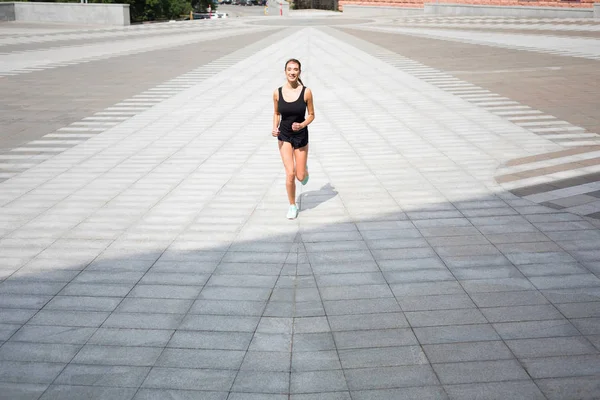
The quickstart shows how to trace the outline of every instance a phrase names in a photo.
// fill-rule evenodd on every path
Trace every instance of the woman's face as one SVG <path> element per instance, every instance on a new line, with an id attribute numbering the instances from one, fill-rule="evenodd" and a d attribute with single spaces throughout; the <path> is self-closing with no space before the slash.
<path id="1" fill-rule="evenodd" d="M 301 70 L 300 72 L 300 67 L 297 63 L 291 62 L 290 62 L 286 65 L 285 72 L 288 82 L 293 83 L 297 82 L 299 75 L 300 77 Z"/>

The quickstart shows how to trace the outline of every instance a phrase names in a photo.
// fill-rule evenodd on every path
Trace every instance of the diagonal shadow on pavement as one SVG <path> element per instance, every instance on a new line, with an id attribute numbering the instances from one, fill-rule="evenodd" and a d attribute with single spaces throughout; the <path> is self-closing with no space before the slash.
<path id="1" fill-rule="evenodd" d="M 542 398 L 542 392 L 578 385 L 591 394 L 596 390 L 590 378 L 598 373 L 598 325 L 593 313 L 600 296 L 598 253 L 589 241 L 577 240 L 581 233 L 596 238 L 599 232 L 580 217 L 551 210 L 547 213 L 521 214 L 506 204 L 507 215 L 479 216 L 490 199 L 473 199 L 467 203 L 438 203 L 421 209 L 355 220 L 316 206 L 326 200 L 316 194 L 338 195 L 328 183 L 315 192 L 316 199 L 305 221 L 259 224 L 243 227 L 220 245 L 186 239 L 189 229 L 169 244 L 155 242 L 154 250 L 116 247 L 112 242 L 88 240 L 88 248 L 68 249 L 68 242 L 55 242 L 54 251 L 39 254 L 0 284 L 3 344 L 0 348 L 0 388 L 12 398 L 91 398 L 143 399 L 177 397 L 228 399 L 247 398 L 302 398 L 319 393 L 335 398 L 466 398 L 489 389 L 508 397 Z M 226 223 L 198 230 L 216 239 L 229 231 Z M 259 240 L 243 239 L 269 226 L 271 230 Z M 33 250 L 42 239 L 31 239 Z"/>

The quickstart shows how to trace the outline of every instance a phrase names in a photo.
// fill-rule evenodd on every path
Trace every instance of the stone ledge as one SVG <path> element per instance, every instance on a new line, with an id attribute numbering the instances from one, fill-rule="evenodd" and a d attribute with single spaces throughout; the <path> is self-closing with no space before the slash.
<path id="1" fill-rule="evenodd" d="M 15 10 L 14 3 L 0 3 L 0 21 L 14 21 L 15 19 Z"/>
<path id="2" fill-rule="evenodd" d="M 0 3 L 0 21 L 54 22 L 103 25 L 115 25 L 122 26 L 130 24 L 130 17 L 129 4 L 79 3 L 24 2 L 23 2 L 15 2 L 11 3 Z"/>
<path id="3" fill-rule="evenodd" d="M 344 15 L 353 16 L 364 16 L 387 15 L 401 16 L 422 15 L 424 14 L 424 9 L 420 7 L 392 6 L 364 5 L 344 4 L 343 9 Z"/>
<path id="4" fill-rule="evenodd" d="M 581 8 L 547 7 L 513 6 L 489 5 L 454 4 L 448 3 L 441 4 L 432 3 L 426 3 L 424 6 L 424 13 L 431 15 L 454 15 L 479 16 L 527 17 L 546 18 L 594 18 L 594 10 L 599 9 L 595 4 L 593 8 Z"/>

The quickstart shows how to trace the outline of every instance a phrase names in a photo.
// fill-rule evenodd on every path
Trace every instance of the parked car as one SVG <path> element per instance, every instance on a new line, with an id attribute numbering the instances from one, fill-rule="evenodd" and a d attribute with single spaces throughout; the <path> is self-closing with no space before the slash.
<path id="1" fill-rule="evenodd" d="M 207 13 L 193 13 L 193 18 L 194 20 L 201 19 L 210 19 L 210 15 Z"/>

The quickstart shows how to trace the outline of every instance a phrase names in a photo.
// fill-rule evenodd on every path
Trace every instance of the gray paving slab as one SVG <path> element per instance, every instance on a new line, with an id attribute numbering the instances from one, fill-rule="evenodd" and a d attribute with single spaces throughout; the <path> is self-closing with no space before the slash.
<path id="1" fill-rule="evenodd" d="M 579 377 L 557 378 L 538 379 L 535 382 L 543 393 L 550 399 L 587 398 L 593 398 L 597 394 L 598 386 L 596 376 L 589 377 Z"/>
<path id="2" fill-rule="evenodd" d="M 70 344 L 50 344 L 46 343 L 42 344 L 36 343 L 11 342 L 3 344 L 0 350 L 0 359 L 8 361 L 23 361 L 34 362 L 38 361 L 43 362 L 66 363 L 70 361 L 80 349 L 82 345 Z"/>
<path id="3" fill-rule="evenodd" d="M 43 399 L 61 399 L 71 395 L 74 398 L 108 398 L 108 397 L 120 400 L 127 400 L 132 399 L 137 389 L 131 388 L 103 387 L 80 386 L 60 385 L 51 385 L 40 398 Z"/>
<path id="4" fill-rule="evenodd" d="M 365 390 L 379 388 L 394 388 L 406 386 L 425 386 L 438 384 L 438 380 L 430 366 L 422 365 L 416 366 L 407 366 L 376 368 L 365 368 L 346 370 L 346 379 L 350 390 Z"/>
<path id="5" fill-rule="evenodd" d="M 565 319 L 556 319 L 558 320 L 536 321 L 510 322 L 494 324 L 494 328 L 502 338 L 506 340 L 511 339 L 542 338 L 545 337 L 551 337 L 574 336 L 578 334 L 578 331 L 572 323 Z"/>
<path id="6" fill-rule="evenodd" d="M 98 345 L 121 346 L 161 347 L 162 348 L 167 344 L 173 335 L 174 330 L 137 329 L 111 328 L 98 328 L 89 339 L 88 343 Z M 16 340 L 20 337 L 16 335 Z M 68 328 L 72 330 L 73 328 Z"/>
<path id="7" fill-rule="evenodd" d="M 341 364 L 336 350 L 326 350 L 324 351 L 317 351 L 295 352 L 292 355 L 292 362 L 291 367 L 293 371 L 301 372 L 302 371 L 313 371 L 336 370 L 341 370 Z"/>
<path id="8" fill-rule="evenodd" d="M 47 389 L 48 385 L 42 384 L 30 384 L 8 383 L 6 381 L 3 385 L 3 395 L 8 398 L 23 399 L 36 399 L 40 397 L 43 392 Z"/>
<path id="9" fill-rule="evenodd" d="M 478 361 L 457 363 L 447 363 L 433 364 L 433 367 L 438 377 L 443 384 L 454 384 L 501 381 L 529 379 L 527 373 L 516 360 L 495 360 L 493 361 Z"/>
<path id="10" fill-rule="evenodd" d="M 252 339 L 252 334 L 241 332 L 221 332 L 199 331 L 190 331 L 176 330 L 168 344 L 168 347 L 179 348 L 202 349 L 242 350 L 246 350 Z"/>
<path id="11" fill-rule="evenodd" d="M 165 367 L 186 368 L 196 368 L 235 369 L 239 368 L 245 353 L 241 351 L 211 350 L 172 349 L 165 349 L 156 363 L 156 365 Z"/>
<path id="12" fill-rule="evenodd" d="M 577 328 L 580 332 L 586 335 L 594 335 L 600 333 L 600 318 L 584 318 L 582 319 L 573 319 L 572 322 Z"/>
<path id="13" fill-rule="evenodd" d="M 331 331 L 339 331 L 372 330 L 387 329 L 406 328 L 410 326 L 403 313 L 397 313 L 393 312 L 387 313 L 374 313 L 368 314 L 361 314 L 358 319 L 355 314 L 343 315 L 339 315 L 327 316 Z"/>
<path id="14" fill-rule="evenodd" d="M 419 346 L 401 346 L 399 347 L 367 348 L 363 349 L 339 350 L 340 360 L 344 369 L 356 368 L 385 367 L 408 365 L 413 365 L 428 364 L 427 358 Z"/>
<path id="15" fill-rule="evenodd" d="M 75 363 L 89 364 L 110 365 L 141 366 L 149 366 L 154 364 L 161 353 L 162 349 L 154 347 L 139 347 L 117 346 L 104 346 L 87 344 L 79 351 L 72 361 Z"/>
<path id="16" fill-rule="evenodd" d="M 236 375 L 234 371 L 208 369 L 162 368 L 154 367 L 150 372 L 141 387 L 148 388 L 172 389 L 219 391 L 226 391 L 230 389 L 234 381 Z"/>
<path id="17" fill-rule="evenodd" d="M 110 314 L 107 312 L 99 312 L 71 311 L 40 310 L 30 321 L 30 323 L 37 325 L 67 326 L 82 327 L 99 327 L 106 319 Z"/>
<path id="18" fill-rule="evenodd" d="M 423 349 L 429 361 L 433 363 L 455 363 L 469 361 L 500 360 L 515 358 L 504 342 L 500 341 L 486 341 L 484 342 L 475 342 L 453 343 L 437 344 L 423 345 Z"/>
<path id="19" fill-rule="evenodd" d="M 557 200 L 570 210 L 557 210 L 515 195 L 497 177 L 497 170 L 528 171 L 530 163 L 512 165 L 515 159 L 535 158 L 538 168 L 553 168 L 563 161 L 542 154 L 577 149 L 578 144 L 540 134 L 519 114 L 503 114 L 483 103 L 513 100 L 490 92 L 490 100 L 473 101 L 470 82 L 454 79 L 452 72 L 415 62 L 365 32 L 399 23 L 384 18 L 352 20 L 336 15 L 295 14 L 282 29 L 280 20 L 254 17 L 141 26 L 105 31 L 79 29 L 47 35 L 33 32 L 23 42 L 0 29 L 0 64 L 0 85 L 13 95 L 10 135 L 0 140 L 0 392 L 16 398 L 55 399 L 72 398 L 278 400 L 537 398 L 598 398 L 599 311 L 598 226 L 571 211 L 584 198 L 593 202 L 594 195 Z M 316 119 L 311 126 L 310 183 L 296 189 L 301 212 L 295 221 L 286 220 L 285 176 L 275 142 L 266 129 L 272 120 L 270 92 L 282 83 L 281 66 L 289 56 L 303 60 L 303 78 L 315 95 Z M 489 34 L 485 58 L 501 60 L 519 50 L 496 47 L 507 38 L 497 32 Z M 533 35 L 522 36 L 530 52 L 561 51 L 560 57 L 571 57 L 558 41 L 542 46 Z M 472 51 L 483 51 L 456 31 L 451 38 Z M 579 38 L 569 38 L 589 58 L 595 50 Z M 78 78 L 98 76 L 83 93 Z M 589 164 L 585 173 L 596 173 L 596 164 Z M 335 29 L 340 24 L 366 30 Z M 467 52 L 450 57 L 458 64 Z"/>
<path id="20" fill-rule="evenodd" d="M 469 342 L 492 340 L 498 340 L 500 337 L 494 328 L 487 324 L 477 324 L 475 325 L 453 325 L 437 327 L 422 327 L 414 329 L 415 334 L 421 344 L 439 344 L 446 343 Z"/>
<path id="21" fill-rule="evenodd" d="M 248 351 L 245 355 L 240 369 L 256 371 L 277 371 L 281 372 L 286 371 L 290 371 L 291 365 L 291 356 L 289 352 L 270 352 Z"/>
<path id="22" fill-rule="evenodd" d="M 578 335 L 573 337 L 547 338 L 531 339 L 513 340 L 505 341 L 515 355 L 520 358 L 542 357 L 574 355 L 597 354 L 597 349 L 584 337 Z"/>
<path id="23" fill-rule="evenodd" d="M 348 389 L 343 370 L 331 370 L 329 371 L 318 371 L 292 372 L 291 376 L 290 389 L 290 393 L 308 393 L 331 392 L 340 392 L 347 391 Z"/>
<path id="24" fill-rule="evenodd" d="M 18 361 L 0 361 L 0 375 L 2 382 L 17 383 L 50 384 L 60 373 L 66 365 L 65 363 L 51 363 L 35 362 L 37 363 Z"/>
<path id="25" fill-rule="evenodd" d="M 16 334 L 11 337 L 11 340 L 21 342 L 60 344 L 77 344 L 84 345 L 92 336 L 96 332 L 96 328 L 75 327 L 53 326 L 47 326 L 25 325 L 20 328 Z"/>
<path id="26" fill-rule="evenodd" d="M 444 388 L 451 399 L 475 399 L 479 398 L 498 399 L 508 398 L 515 399 L 542 399 L 547 398 L 533 382 L 525 380 L 513 381 L 451 385 L 445 385 Z"/>
<path id="27" fill-rule="evenodd" d="M 426 386 L 422 387 L 414 387 L 390 389 L 386 389 L 353 391 L 352 394 L 353 398 L 365 400 L 395 398 L 418 399 L 438 400 L 443 399 L 448 399 L 448 398 L 443 388 L 439 386 Z M 340 397 L 341 400 L 346 398 Z"/>
<path id="28" fill-rule="evenodd" d="M 415 345 L 417 342 L 414 332 L 406 327 L 402 329 L 368 330 L 362 331 L 348 331 L 334 332 L 334 336 L 336 341 L 336 345 L 338 349 L 353 349 L 362 348 L 385 347 L 398 346 Z"/>
<path id="29" fill-rule="evenodd" d="M 53 383 L 61 385 L 90 386 L 101 386 L 131 388 L 135 388 L 139 387 L 147 375 L 150 369 L 149 367 L 106 366 L 87 365 L 69 364 L 61 373 Z"/>

